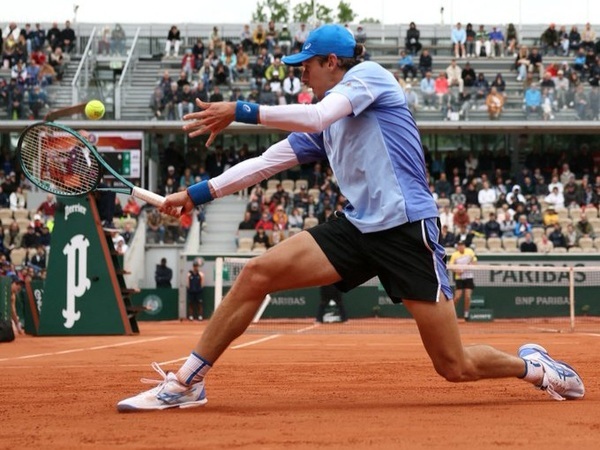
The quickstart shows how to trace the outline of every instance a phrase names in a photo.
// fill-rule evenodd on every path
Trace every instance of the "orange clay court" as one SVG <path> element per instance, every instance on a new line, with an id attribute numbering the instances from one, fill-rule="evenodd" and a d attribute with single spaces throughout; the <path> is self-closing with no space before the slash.
<path id="1" fill-rule="evenodd" d="M 584 400 L 558 402 L 524 382 L 511 379 L 462 384 L 449 384 L 435 373 L 414 329 L 393 334 L 371 333 L 350 334 L 342 332 L 344 324 L 323 325 L 325 333 L 303 332 L 279 334 L 248 333 L 237 339 L 207 377 L 208 405 L 199 408 L 126 414 L 118 414 L 114 405 L 121 399 L 151 387 L 138 381 L 142 377 L 155 378 L 149 363 L 157 360 L 167 370 L 176 370 L 200 337 L 205 324 L 185 322 L 141 322 L 139 336 L 89 337 L 41 337 L 19 336 L 13 344 L 0 345 L 0 370 L 4 380 L 0 406 L 0 449 L 98 449 L 103 448 L 156 449 L 200 448 L 205 449 L 438 449 L 534 448 L 547 450 L 600 449 L 600 333 L 547 333 L 531 331 L 500 333 L 490 325 L 460 324 L 465 343 L 488 343 L 513 354 L 523 342 L 539 342 L 557 358 L 575 366 L 586 384 L 586 396 Z"/>

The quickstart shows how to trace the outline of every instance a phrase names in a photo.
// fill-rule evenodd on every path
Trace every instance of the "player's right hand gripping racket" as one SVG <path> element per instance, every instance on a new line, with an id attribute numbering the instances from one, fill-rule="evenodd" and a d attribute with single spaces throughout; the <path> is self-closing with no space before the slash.
<path id="1" fill-rule="evenodd" d="M 75 131 L 65 126 L 52 122 L 37 122 L 27 127 L 20 136 L 17 148 L 17 153 L 20 164 L 25 175 L 32 183 L 43 190 L 57 195 L 70 197 L 81 196 L 92 191 L 109 191 L 131 195 L 155 206 L 163 205 L 164 197 L 147 190 L 135 186 L 119 174 L 107 163 L 103 159 L 95 147 L 82 136 Z M 104 169 L 124 186 L 122 187 L 107 187 L 99 186 Z"/>

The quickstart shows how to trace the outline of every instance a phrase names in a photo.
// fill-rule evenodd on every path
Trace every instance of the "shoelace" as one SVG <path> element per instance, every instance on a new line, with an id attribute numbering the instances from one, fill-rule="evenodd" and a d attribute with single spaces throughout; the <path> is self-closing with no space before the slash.
<path id="1" fill-rule="evenodd" d="M 148 384 L 152 384 L 161 385 L 161 384 L 166 382 L 167 380 L 167 374 L 160 366 L 157 362 L 153 362 L 151 365 L 152 368 L 161 375 L 162 379 L 162 380 L 151 379 L 147 378 L 142 378 L 139 380 L 143 383 Z"/>
<path id="2" fill-rule="evenodd" d="M 542 384 L 539 388 L 545 391 L 553 398 L 558 401 L 567 400 L 561 394 L 556 391 L 548 379 L 548 375 L 544 366 L 542 365 L 544 371 L 544 375 L 543 379 Z M 555 384 L 557 384 L 563 389 L 567 389 L 563 382 L 559 379 L 555 380 Z"/>

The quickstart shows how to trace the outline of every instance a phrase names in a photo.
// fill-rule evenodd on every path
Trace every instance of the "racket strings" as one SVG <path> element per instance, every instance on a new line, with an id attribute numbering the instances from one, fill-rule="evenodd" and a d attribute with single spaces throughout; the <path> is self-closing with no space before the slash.
<path id="1" fill-rule="evenodd" d="M 23 168 L 38 185 L 59 195 L 77 195 L 87 193 L 95 188 L 100 177 L 101 168 L 97 160 L 86 145 L 80 138 L 61 129 L 47 124 L 29 128 L 23 137 L 20 153 Z"/>

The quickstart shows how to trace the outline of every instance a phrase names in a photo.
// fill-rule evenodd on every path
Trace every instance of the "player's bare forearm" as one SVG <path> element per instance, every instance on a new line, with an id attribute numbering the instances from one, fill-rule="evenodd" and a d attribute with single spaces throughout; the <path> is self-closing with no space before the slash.
<path id="1" fill-rule="evenodd" d="M 207 147 L 211 145 L 217 135 L 234 121 L 236 104 L 235 102 L 228 102 L 206 103 L 197 98 L 196 104 L 203 111 L 188 114 L 183 117 L 183 119 L 190 122 L 183 126 L 183 130 L 189 133 L 189 137 L 196 137 L 207 133 L 211 133 L 206 143 Z"/>

